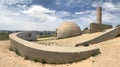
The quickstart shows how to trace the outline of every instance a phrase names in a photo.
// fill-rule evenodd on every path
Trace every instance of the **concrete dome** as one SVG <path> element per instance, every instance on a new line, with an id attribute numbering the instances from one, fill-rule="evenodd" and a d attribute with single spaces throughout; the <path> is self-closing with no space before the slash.
<path id="1" fill-rule="evenodd" d="M 79 26 L 76 24 L 72 22 L 66 22 L 62 23 L 57 29 L 56 32 L 56 36 L 58 39 L 61 38 L 65 38 L 73 36 L 76 36 L 81 34 L 81 30 Z"/>

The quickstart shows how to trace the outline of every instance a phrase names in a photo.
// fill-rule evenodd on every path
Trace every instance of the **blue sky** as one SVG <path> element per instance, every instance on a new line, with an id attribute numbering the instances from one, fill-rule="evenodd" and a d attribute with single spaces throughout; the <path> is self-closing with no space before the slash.
<path id="1" fill-rule="evenodd" d="M 103 20 L 103 24 L 107 24 L 115 26 L 118 24 L 120 24 L 120 1 L 118 0 L 0 0 L 0 14 L 1 12 L 0 19 L 0 30 L 40 30 L 38 31 L 49 30 L 54 31 L 59 25 L 65 21 L 70 21 L 74 22 L 79 25 L 81 29 L 83 29 L 89 26 L 90 23 L 95 22 L 96 22 L 96 8 L 97 6 L 101 6 L 103 10 L 102 12 L 103 14 L 102 18 Z"/>

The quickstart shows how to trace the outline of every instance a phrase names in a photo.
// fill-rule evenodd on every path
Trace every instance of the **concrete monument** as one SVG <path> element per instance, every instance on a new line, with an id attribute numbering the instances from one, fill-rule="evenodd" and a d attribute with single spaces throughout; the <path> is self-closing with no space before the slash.
<path id="1" fill-rule="evenodd" d="M 110 25 L 102 24 L 102 7 L 97 7 L 96 10 L 96 23 L 90 23 L 90 33 L 99 32 L 103 31 L 103 30 L 112 28 L 112 25 Z"/>
<path id="2" fill-rule="evenodd" d="M 101 7 L 97 7 L 96 10 L 97 14 L 95 15 L 97 16 L 96 21 L 98 24 L 102 24 L 102 8 Z"/>
<path id="3" fill-rule="evenodd" d="M 81 34 L 81 30 L 79 26 L 76 24 L 72 22 L 65 22 L 61 24 L 56 30 L 56 36 L 58 39 L 61 38 L 65 38 L 73 36 L 76 36 Z"/>

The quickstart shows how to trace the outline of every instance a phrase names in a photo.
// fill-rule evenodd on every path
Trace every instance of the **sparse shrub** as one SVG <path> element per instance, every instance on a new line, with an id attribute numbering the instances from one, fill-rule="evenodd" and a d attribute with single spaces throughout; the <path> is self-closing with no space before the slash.
<path id="1" fill-rule="evenodd" d="M 91 56 L 96 56 L 96 54 L 92 54 Z"/>
<path id="2" fill-rule="evenodd" d="M 88 58 L 89 57 L 86 57 L 81 60 L 84 60 Z"/>
<path id="3" fill-rule="evenodd" d="M 19 57 L 20 55 L 20 54 L 18 50 L 16 48 L 15 52 Z"/>
<path id="4" fill-rule="evenodd" d="M 92 64 L 93 63 L 96 61 L 92 60 Z"/>
<path id="5" fill-rule="evenodd" d="M 74 62 L 70 61 L 69 64 L 72 64 Z"/>
<path id="6" fill-rule="evenodd" d="M 24 59 L 27 60 L 30 58 L 26 56 L 25 55 Z"/>
<path id="7" fill-rule="evenodd" d="M 40 62 L 36 59 L 34 59 L 35 62 Z"/>
<path id="8" fill-rule="evenodd" d="M 13 51 L 13 49 L 11 48 L 8 49 L 11 51 Z"/>
<path id="9" fill-rule="evenodd" d="M 89 31 L 88 27 L 87 27 L 82 30 L 82 34 L 90 33 L 90 29 Z"/>
<path id="10" fill-rule="evenodd" d="M 47 63 L 43 58 L 42 60 L 42 64 L 43 64 Z"/>

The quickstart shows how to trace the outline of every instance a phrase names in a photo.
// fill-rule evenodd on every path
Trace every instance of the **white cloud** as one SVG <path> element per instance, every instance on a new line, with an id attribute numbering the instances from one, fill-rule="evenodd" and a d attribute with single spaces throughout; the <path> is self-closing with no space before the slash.
<path id="1" fill-rule="evenodd" d="M 40 19 L 34 20 L 34 18 L 32 17 L 30 17 L 26 15 L 21 15 L 21 14 L 16 16 L 15 14 L 14 16 L 9 14 L 13 14 L 13 13 L 7 10 L 4 10 L 4 12 L 0 11 L 0 13 L 4 14 L 2 15 L 0 15 L 1 20 L 0 23 L 0 29 L 7 30 L 54 30 L 57 26 L 56 20 L 53 21 L 52 19 L 52 21 L 50 20 L 43 21 L 43 23 L 40 23 L 40 21 L 36 21 Z M 10 12 L 8 13 L 3 13 L 5 12 Z"/>
<path id="2" fill-rule="evenodd" d="M 103 23 L 108 24 L 112 24 L 113 26 L 117 26 L 115 25 L 120 24 L 120 18 L 119 20 L 120 14 L 120 2 L 116 3 L 111 2 L 113 1 L 108 1 L 100 4 L 102 5 L 101 6 L 103 11 L 102 12 L 103 14 L 102 15 Z M 96 7 L 97 7 L 97 4 L 95 3 L 91 6 Z"/>
<path id="3" fill-rule="evenodd" d="M 109 12 L 103 12 L 103 18 L 102 16 L 103 21 L 105 24 L 109 24 L 115 26 L 118 24 L 120 24 L 120 21 L 119 16 L 116 15 Z"/>
<path id="4" fill-rule="evenodd" d="M 67 0 L 66 6 L 71 6 L 72 3 L 76 1 L 72 0 Z"/>
<path id="5" fill-rule="evenodd" d="M 55 11 L 54 10 L 50 10 L 41 6 L 33 5 L 26 11 L 23 12 L 26 13 L 34 14 L 37 13 L 35 14 L 44 13 L 55 13 Z"/>
<path id="6" fill-rule="evenodd" d="M 76 12 L 73 14 L 69 12 L 65 11 L 57 11 L 46 8 L 40 5 L 33 5 L 27 9 L 22 10 L 20 11 L 10 10 L 6 7 L 5 7 L 2 5 L 0 5 L 0 11 L 1 9 L 0 14 L 1 12 L 0 17 L 1 18 L 0 25 L 0 29 L 5 29 L 14 30 L 18 29 L 18 30 L 22 29 L 20 30 L 55 30 L 62 22 L 67 21 L 72 21 L 78 24 L 82 28 L 80 29 L 85 29 L 83 28 L 88 27 L 89 23 L 97 21 L 96 20 L 96 11 L 94 10 L 89 10 Z M 119 20 L 120 14 L 116 14 L 119 13 L 120 9 L 120 3 L 115 4 L 111 3 L 103 3 L 103 23 L 106 23 L 115 25 L 119 23 L 120 23 L 120 18 Z M 22 8 L 26 8 L 26 5 L 24 5 L 21 7 L 21 5 L 16 5 L 18 6 Z M 9 4 L 14 4 L 20 1 L 15 0 L 18 1 L 14 3 L 12 2 Z M 21 0 L 21 2 L 23 1 L 25 4 L 26 2 L 26 1 L 24 2 L 24 0 Z M 8 1 L 6 0 L 5 0 L 6 2 Z M 11 0 L 7 0 L 9 1 Z M 72 1 L 74 0 L 70 0 Z M 95 6 L 94 4 L 93 6 Z M 113 12 L 115 13 L 112 13 Z M 69 18 L 66 18 L 67 17 Z"/>
<path id="7" fill-rule="evenodd" d="M 120 10 L 120 4 L 114 4 L 111 2 L 106 2 L 102 4 L 102 8 L 106 10 L 107 11 L 115 11 Z"/>
<path id="8" fill-rule="evenodd" d="M 104 2 L 100 4 L 101 7 L 106 11 L 116 11 L 120 10 L 120 2 L 116 3 L 110 2 Z M 98 5 L 97 3 L 93 3 L 92 5 L 93 7 L 97 7 Z"/>
<path id="9" fill-rule="evenodd" d="M 84 14 L 88 12 L 75 12 L 76 15 Z"/>
<path id="10" fill-rule="evenodd" d="M 116 3 L 108 2 L 106 2 L 102 4 L 103 12 L 103 21 L 107 23 L 108 24 L 113 24 L 111 25 L 116 26 L 118 24 L 120 24 L 120 18 L 119 20 L 120 14 L 120 2 Z"/>
<path id="11" fill-rule="evenodd" d="M 5 4 L 9 5 L 18 4 L 28 4 L 32 3 L 32 0 L 0 0 L 0 4 Z"/>
<path id="12" fill-rule="evenodd" d="M 3 11 L 0 11 L 1 15 L 0 16 L 1 19 L 0 24 L 0 29 L 7 30 L 55 30 L 59 24 L 61 22 L 62 22 L 61 18 L 57 17 L 55 14 L 56 11 L 45 8 L 41 6 L 35 6 L 35 5 L 31 7 L 27 10 L 22 10 L 21 12 L 19 11 L 10 10 L 1 6 L 0 9 L 1 10 Z"/>
<path id="13" fill-rule="evenodd" d="M 44 21 L 46 20 L 49 21 L 53 21 L 57 19 L 57 17 L 52 15 L 56 12 L 56 11 L 45 8 L 41 6 L 34 5 L 32 6 L 27 10 L 23 11 L 23 13 L 28 15 L 31 16 L 38 18 L 41 20 L 45 20 Z"/>
<path id="14" fill-rule="evenodd" d="M 60 11 L 56 12 L 56 15 L 59 17 L 64 17 L 71 16 L 71 13 L 66 11 Z"/>
<path id="15" fill-rule="evenodd" d="M 102 6 L 103 11 L 101 12 L 103 13 L 102 16 L 102 20 L 103 24 L 109 24 L 115 26 L 118 24 L 120 24 L 120 18 L 119 20 L 120 14 L 120 2 L 119 2 L 115 4 L 111 2 L 105 2 L 101 4 Z M 77 17 L 75 18 L 78 18 L 73 20 L 77 22 L 82 22 L 80 23 L 84 22 L 83 25 L 85 26 L 89 26 L 87 25 L 91 22 L 96 22 L 96 12 L 95 11 L 97 10 L 91 11 L 92 10 L 89 10 L 85 11 L 75 12 L 75 13 Z M 94 3 L 92 5 L 93 7 L 97 7 L 98 4 Z M 83 17 L 79 17 L 79 15 L 81 16 Z M 81 23 L 80 26 L 82 26 Z"/>
<path id="16" fill-rule="evenodd" d="M 83 11 L 75 12 L 75 16 L 74 14 L 75 18 L 74 17 L 73 21 L 78 23 L 80 25 L 81 29 L 83 29 L 90 26 L 89 25 L 89 24 L 96 21 L 96 12 L 93 10 L 86 10 L 88 11 Z"/>
<path id="17" fill-rule="evenodd" d="M 56 4 L 55 2 L 56 5 L 60 5 L 63 4 L 59 1 L 61 0 L 56 0 Z"/>
<path id="18" fill-rule="evenodd" d="M 91 15 L 95 14 L 95 11 L 93 10 L 85 10 L 87 11 L 83 11 L 75 12 L 76 16 L 77 15 L 85 14 L 83 15 L 87 14 L 85 15 L 91 14 L 89 15 L 93 14 Z"/>

